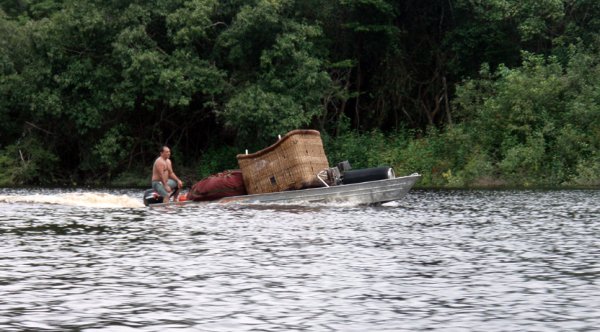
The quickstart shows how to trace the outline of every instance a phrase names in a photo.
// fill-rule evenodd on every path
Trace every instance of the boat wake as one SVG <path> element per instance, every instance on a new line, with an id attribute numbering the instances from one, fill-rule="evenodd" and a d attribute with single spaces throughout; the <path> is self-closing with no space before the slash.
<path id="1" fill-rule="evenodd" d="M 61 194 L 46 195 L 42 194 L 26 195 L 0 195 L 0 202 L 5 203 L 24 203 L 51 204 L 86 207 L 101 208 L 134 208 L 145 207 L 139 199 L 140 198 L 133 198 L 126 195 L 115 195 L 104 193 L 59 193 Z"/>

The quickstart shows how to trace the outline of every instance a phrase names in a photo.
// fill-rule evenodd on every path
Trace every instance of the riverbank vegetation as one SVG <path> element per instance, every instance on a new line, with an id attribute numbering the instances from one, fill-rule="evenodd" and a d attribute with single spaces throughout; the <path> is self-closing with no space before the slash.
<path id="1" fill-rule="evenodd" d="M 126 1 L 54 0 L 0 1 L 0 185 L 147 185 L 151 165 L 161 144 L 171 145 L 175 167 L 188 182 L 237 165 L 235 155 L 245 150 L 256 151 L 274 143 L 277 136 L 300 127 L 320 130 L 331 165 L 348 159 L 355 168 L 392 165 L 398 174 L 422 173 L 420 185 L 436 187 L 559 186 L 600 187 L 600 3 L 590 0 L 393 1 L 389 0 L 186 0 Z"/>

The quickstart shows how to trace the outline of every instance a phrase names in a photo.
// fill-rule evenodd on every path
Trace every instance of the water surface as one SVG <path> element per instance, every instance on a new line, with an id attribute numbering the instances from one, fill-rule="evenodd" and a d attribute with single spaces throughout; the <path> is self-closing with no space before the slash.
<path id="1" fill-rule="evenodd" d="M 0 189 L 0 320 L 0 331 L 579 331 L 600 330 L 600 250 L 597 244 L 600 233 L 600 191 L 412 191 L 404 200 L 379 207 L 363 207 L 348 205 L 203 205 L 150 209 L 141 206 L 141 192 L 129 190 L 108 193 L 102 191 L 20 190 Z"/>

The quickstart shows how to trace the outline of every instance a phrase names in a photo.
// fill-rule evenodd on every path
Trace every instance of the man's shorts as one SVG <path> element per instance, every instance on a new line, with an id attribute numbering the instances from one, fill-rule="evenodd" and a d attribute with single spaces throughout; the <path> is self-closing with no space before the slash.
<path id="1" fill-rule="evenodd" d="M 152 188 L 158 192 L 161 196 L 162 197 L 169 197 L 169 193 L 166 190 L 161 181 L 152 181 Z M 167 182 L 168 186 L 173 190 L 177 190 L 177 183 L 174 179 L 169 179 Z"/>

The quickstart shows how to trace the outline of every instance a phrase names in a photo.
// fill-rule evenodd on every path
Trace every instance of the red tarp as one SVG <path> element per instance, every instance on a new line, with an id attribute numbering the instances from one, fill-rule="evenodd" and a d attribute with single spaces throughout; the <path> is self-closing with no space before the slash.
<path id="1" fill-rule="evenodd" d="M 187 200 L 204 201 L 215 200 L 220 198 L 241 195 L 245 195 L 246 193 L 241 170 L 227 170 L 207 177 L 198 182 L 192 187 L 187 195 Z"/>

